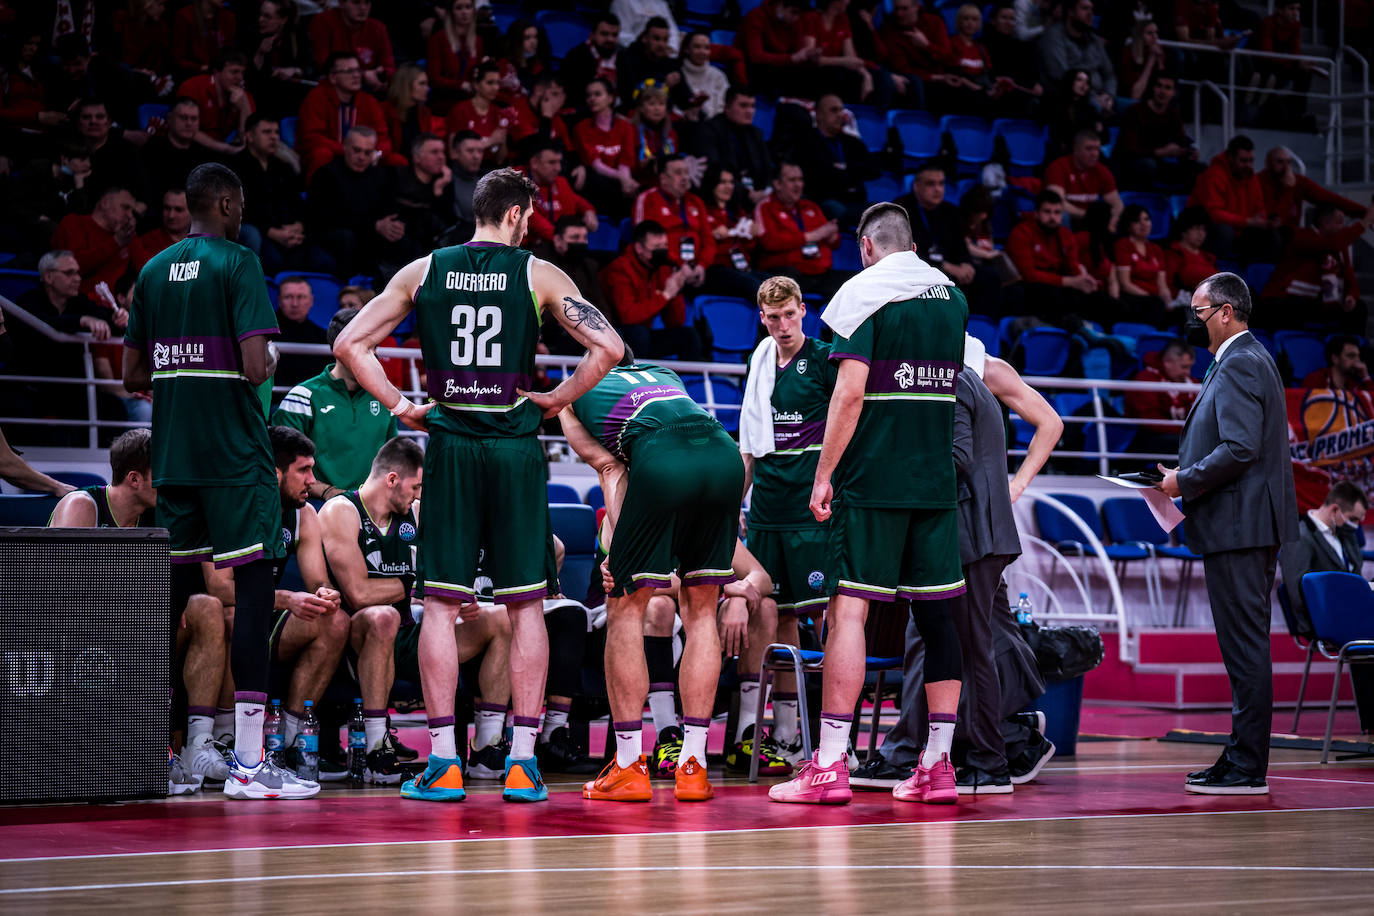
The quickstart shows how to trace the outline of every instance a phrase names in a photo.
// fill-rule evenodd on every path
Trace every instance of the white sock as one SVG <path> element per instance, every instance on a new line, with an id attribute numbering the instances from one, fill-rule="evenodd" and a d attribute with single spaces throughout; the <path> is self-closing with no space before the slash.
<path id="1" fill-rule="evenodd" d="M 472 745 L 474 749 L 481 749 L 500 741 L 505 721 L 506 708 L 504 704 L 498 706 L 494 704 L 477 704 L 475 711 L 475 729 Z"/>
<path id="2" fill-rule="evenodd" d="M 546 709 L 541 728 L 541 735 L 546 742 L 557 729 L 567 727 L 570 709 L 566 705 L 558 704 L 550 704 Z"/>
<path id="3" fill-rule="evenodd" d="M 367 748 L 370 751 L 380 746 L 388 733 L 386 716 L 378 717 L 365 716 L 364 720 Z"/>
<path id="4" fill-rule="evenodd" d="M 927 742 L 920 759 L 920 765 L 927 768 L 935 765 L 942 756 L 946 756 L 950 753 L 957 717 L 953 715 L 935 714 L 931 713 L 929 717 Z"/>
<path id="5" fill-rule="evenodd" d="M 757 714 L 757 703 L 760 684 L 758 678 L 746 678 L 739 683 L 739 711 L 735 741 L 742 741 L 746 730 L 756 724 Z"/>
<path id="6" fill-rule="evenodd" d="M 617 722 L 613 724 L 616 741 L 616 764 L 623 769 L 633 765 L 643 753 L 643 739 L 642 722 L 638 721 L 631 722 Z"/>
<path id="7" fill-rule="evenodd" d="M 261 700 L 249 700 L 239 701 L 236 697 L 235 708 L 235 755 L 240 763 L 250 766 L 256 766 L 263 758 L 263 723 L 265 712 L 265 702 Z"/>
<path id="8" fill-rule="evenodd" d="M 233 739 L 235 732 L 235 709 L 216 708 L 213 720 L 213 736 L 225 743 L 228 743 L 227 739 Z"/>
<path id="9" fill-rule="evenodd" d="M 522 760 L 534 757 L 534 750 L 539 727 L 539 717 L 516 717 L 512 732 L 511 745 L 509 756 L 513 759 Z"/>
<path id="10" fill-rule="evenodd" d="M 457 755 L 453 717 L 449 716 L 439 720 L 431 721 L 428 726 L 431 743 L 430 755 L 448 759 L 457 758 Z M 444 724 L 435 724 L 439 722 Z"/>
<path id="11" fill-rule="evenodd" d="M 664 729 L 679 726 L 674 701 L 674 690 L 670 687 L 666 689 L 653 690 L 648 695 L 648 699 L 655 735 L 661 733 Z"/>
<path id="12" fill-rule="evenodd" d="M 710 721 L 709 719 L 685 718 L 683 727 L 684 735 L 682 748 L 677 761 L 679 766 L 683 765 L 690 759 L 695 757 L 698 763 L 704 766 L 706 761 L 706 752 Z"/>
<path id="13" fill-rule="evenodd" d="M 283 712 L 283 748 L 289 749 L 293 747 L 300 728 L 300 717 L 294 714 L 287 712 Z"/>
<path id="14" fill-rule="evenodd" d="M 189 715 L 188 719 L 187 738 L 186 746 L 191 747 L 202 741 L 208 741 L 212 739 L 212 731 L 215 719 L 211 716 L 199 715 Z"/>
<path id="15" fill-rule="evenodd" d="M 822 713 L 820 740 L 817 763 L 821 767 L 828 767 L 846 758 L 852 719 L 852 714 L 834 715 Z"/>
<path id="16" fill-rule="evenodd" d="M 773 699 L 773 715 L 774 723 L 772 735 L 775 740 L 782 744 L 790 744 L 797 740 L 799 734 L 798 703 L 795 694 L 784 695 L 775 693 Z"/>

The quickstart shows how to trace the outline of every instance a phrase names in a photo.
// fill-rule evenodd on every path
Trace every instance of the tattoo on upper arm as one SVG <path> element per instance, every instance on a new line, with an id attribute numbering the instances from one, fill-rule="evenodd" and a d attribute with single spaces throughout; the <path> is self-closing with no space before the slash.
<path id="1" fill-rule="evenodd" d="M 589 303 L 578 300 L 571 297 L 564 297 L 563 304 L 564 315 L 575 326 L 585 325 L 589 330 L 598 331 L 605 330 L 610 327 L 609 321 L 601 314 L 597 308 Z"/>

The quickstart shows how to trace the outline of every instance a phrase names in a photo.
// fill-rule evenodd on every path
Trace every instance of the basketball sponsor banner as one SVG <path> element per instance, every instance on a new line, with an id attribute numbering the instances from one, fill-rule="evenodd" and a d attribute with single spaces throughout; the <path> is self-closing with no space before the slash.
<path id="1" fill-rule="evenodd" d="M 1290 449 L 1295 465 L 1315 473 L 1311 476 L 1323 480 L 1326 486 L 1335 481 L 1347 480 L 1367 491 L 1374 485 L 1374 401 L 1366 390 L 1310 389 L 1288 389 L 1286 393 L 1290 436 Z M 1326 495 L 1324 491 L 1316 497 L 1317 504 Z M 1300 503 L 1306 501 L 1300 485 Z"/>

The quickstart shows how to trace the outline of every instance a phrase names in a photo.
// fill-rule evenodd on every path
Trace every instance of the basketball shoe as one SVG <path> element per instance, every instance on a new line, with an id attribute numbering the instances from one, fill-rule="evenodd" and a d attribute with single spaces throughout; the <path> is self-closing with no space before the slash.
<path id="1" fill-rule="evenodd" d="M 507 756 L 511 746 L 506 740 L 500 740 L 480 749 L 470 748 L 467 773 L 470 778 L 485 779 L 501 779 L 505 776 Z"/>
<path id="2" fill-rule="evenodd" d="M 754 741 L 760 740 L 758 773 L 768 775 L 785 775 L 792 772 L 794 766 L 781 754 L 781 747 L 769 736 L 765 734 L 761 739 L 756 739 L 756 728 L 751 725 L 746 728 L 740 741 L 734 743 L 728 750 L 726 756 L 726 768 L 732 772 L 747 773 L 750 767 Z"/>
<path id="3" fill-rule="evenodd" d="M 512 802 L 540 802 L 548 799 L 548 790 L 543 780 L 535 757 L 519 759 L 507 756 L 505 760 L 503 799 Z"/>
<path id="4" fill-rule="evenodd" d="M 846 804 L 853 798 L 849 783 L 849 771 L 846 760 L 842 758 L 828 767 L 821 767 L 818 762 L 819 754 L 818 750 L 811 760 L 804 762 L 798 775 L 790 781 L 771 786 L 768 797 L 776 802 L 822 804 Z"/>
<path id="5" fill-rule="evenodd" d="M 168 796 L 190 794 L 200 790 L 202 783 L 202 777 L 191 772 L 183 763 L 179 756 L 171 753 L 169 748 L 169 761 Z"/>
<path id="6" fill-rule="evenodd" d="M 713 788 L 708 780 L 706 768 L 693 756 L 676 768 L 674 775 L 675 780 L 674 795 L 678 801 L 688 802 L 709 800 L 714 796 Z"/>
<path id="7" fill-rule="evenodd" d="M 206 735 L 186 748 L 190 772 L 202 778 L 202 783 L 223 783 L 228 776 L 229 768 L 222 745 L 218 745 L 213 739 Z"/>
<path id="8" fill-rule="evenodd" d="M 930 767 L 923 767 L 918 763 L 911 776 L 892 790 L 893 797 L 901 801 L 916 802 L 930 804 L 957 804 L 958 794 L 954 770 L 947 755 L 941 755 L 940 759 Z"/>
<path id="9" fill-rule="evenodd" d="M 683 731 L 679 726 L 665 727 L 659 734 L 654 747 L 648 759 L 648 766 L 651 777 L 657 779 L 668 779 L 673 778 L 683 743 Z"/>
<path id="10" fill-rule="evenodd" d="M 647 757 L 641 755 L 633 765 L 622 769 L 614 759 L 606 766 L 595 780 L 584 784 L 583 795 L 585 799 L 630 802 L 650 801 L 652 796 Z"/>
<path id="11" fill-rule="evenodd" d="M 434 801 L 462 801 L 466 795 L 463 780 L 463 771 L 464 763 L 461 757 L 445 758 L 431 754 L 428 758 L 426 769 L 421 773 L 403 783 L 401 789 L 401 798 Z"/>
<path id="12" fill-rule="evenodd" d="M 296 774 L 265 759 L 253 767 L 246 766 L 234 755 L 225 781 L 223 792 L 227 797 L 235 799 L 271 799 L 296 800 L 314 797 L 321 790 L 318 782 L 300 779 Z"/>

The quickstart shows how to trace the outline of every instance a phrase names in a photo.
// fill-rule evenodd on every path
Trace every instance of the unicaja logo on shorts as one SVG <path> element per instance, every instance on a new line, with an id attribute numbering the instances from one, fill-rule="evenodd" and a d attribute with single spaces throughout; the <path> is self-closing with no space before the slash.
<path id="1" fill-rule="evenodd" d="M 910 364 L 904 361 L 894 374 L 894 379 L 902 389 L 910 389 L 915 383 L 916 373 L 914 367 Z"/>
<path id="2" fill-rule="evenodd" d="M 399 526 L 398 533 L 401 540 L 408 542 L 414 539 L 417 533 L 415 526 L 408 522 L 404 522 Z"/>
<path id="3" fill-rule="evenodd" d="M 820 592 L 824 584 L 824 574 L 818 570 L 814 570 L 807 576 L 807 585 L 815 592 Z"/>

